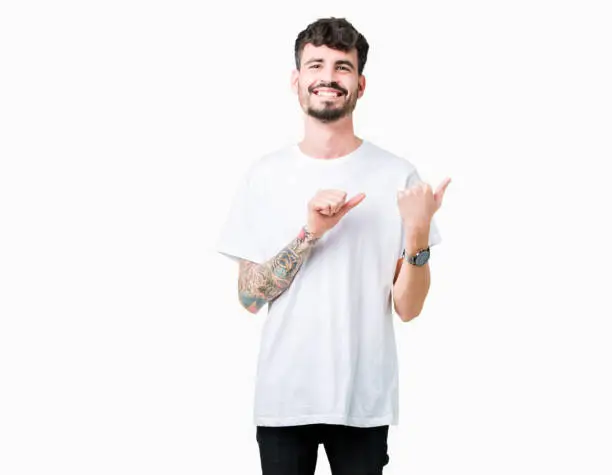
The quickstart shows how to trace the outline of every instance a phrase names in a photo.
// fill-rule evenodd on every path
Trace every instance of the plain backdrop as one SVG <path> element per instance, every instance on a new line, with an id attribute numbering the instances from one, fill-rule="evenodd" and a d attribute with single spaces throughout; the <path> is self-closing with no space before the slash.
<path id="1" fill-rule="evenodd" d="M 253 316 L 240 307 L 236 294 L 237 265 L 213 249 L 242 172 L 262 154 L 302 137 L 302 114 L 289 86 L 295 36 L 312 21 L 325 16 L 345 17 L 364 33 L 371 47 L 365 71 L 368 86 L 354 113 L 357 134 L 412 161 L 432 187 L 449 175 L 452 181 L 437 219 L 444 241 L 432 254 L 432 287 L 423 314 L 408 324 L 395 319 L 400 362 L 400 425 L 390 429 L 388 474 L 612 474 L 611 348 L 609 166 L 612 156 L 612 17 L 605 1 L 325 2 L 218 2 L 174 1 L 36 2 L 3 1 L 0 11 L 0 472 L 5 475 L 259 474 L 259 457 L 252 417 L 255 366 L 265 311 Z M 322 446 L 316 474 L 331 473 Z"/>

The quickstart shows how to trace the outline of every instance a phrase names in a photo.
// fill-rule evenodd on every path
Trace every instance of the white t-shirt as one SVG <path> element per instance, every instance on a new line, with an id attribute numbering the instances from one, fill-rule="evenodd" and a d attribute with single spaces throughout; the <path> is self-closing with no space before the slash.
<path id="1" fill-rule="evenodd" d="M 253 162 L 239 187 L 217 244 L 217 250 L 228 257 L 262 263 L 272 258 L 296 238 L 307 219 L 307 203 L 319 189 L 338 189 L 347 192 L 347 200 L 361 192 L 366 193 L 366 198 L 346 215 L 316 243 L 289 287 L 270 304 L 262 332 L 255 390 L 254 423 L 263 426 L 281 426 L 323 423 L 366 427 L 398 424 L 398 370 L 393 318 L 392 287 L 397 260 L 401 258 L 404 241 L 403 226 L 397 203 L 397 191 L 421 181 L 418 172 L 410 162 L 387 151 L 366 140 L 352 153 L 336 159 L 317 159 L 302 153 L 297 144 L 290 144 L 264 156 Z M 429 245 L 433 246 L 441 241 L 436 222 L 431 221 Z"/>

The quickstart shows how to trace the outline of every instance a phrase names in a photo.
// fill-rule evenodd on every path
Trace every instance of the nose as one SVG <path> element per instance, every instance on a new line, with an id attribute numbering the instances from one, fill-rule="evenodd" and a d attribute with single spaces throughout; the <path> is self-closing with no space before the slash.
<path id="1" fill-rule="evenodd" d="M 325 66 L 322 70 L 322 75 L 321 79 L 328 83 L 333 83 L 336 79 L 336 74 L 337 72 L 333 64 L 331 65 Z"/>

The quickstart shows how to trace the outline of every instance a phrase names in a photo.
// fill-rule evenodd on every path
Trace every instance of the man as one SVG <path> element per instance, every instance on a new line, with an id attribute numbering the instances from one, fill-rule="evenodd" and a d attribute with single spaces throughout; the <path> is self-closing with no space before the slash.
<path id="1" fill-rule="evenodd" d="M 267 304 L 268 310 L 258 359 L 254 419 L 263 475 L 312 475 L 315 470 L 319 443 L 324 445 L 333 475 L 379 475 L 389 460 L 387 452 L 388 427 L 398 423 L 398 376 L 392 307 L 405 323 L 420 314 L 430 285 L 429 249 L 441 240 L 432 216 L 439 209 L 449 178 L 434 192 L 421 180 L 413 164 L 354 135 L 352 114 L 365 89 L 364 69 L 369 48 L 366 40 L 347 20 L 331 18 L 317 20 L 298 35 L 295 44 L 296 69 L 292 75 L 292 85 L 305 115 L 304 139 L 299 143 L 287 145 L 255 161 L 243 179 L 218 242 L 218 251 L 239 262 L 238 296 L 243 306 L 255 315 Z"/>

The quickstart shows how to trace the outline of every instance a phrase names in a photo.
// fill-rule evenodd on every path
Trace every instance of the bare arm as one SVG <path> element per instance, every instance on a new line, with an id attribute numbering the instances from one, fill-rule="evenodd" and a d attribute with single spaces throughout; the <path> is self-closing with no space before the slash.
<path id="1" fill-rule="evenodd" d="M 300 231 L 296 238 L 292 241 L 275 256 L 266 262 L 259 264 L 245 260 L 240 261 L 238 290 L 241 304 L 252 313 L 256 313 L 268 302 L 273 300 L 285 291 L 290 285 L 301 266 L 320 237 L 308 231 L 306 225 Z"/>
<path id="2" fill-rule="evenodd" d="M 451 180 L 447 177 L 438 187 L 434 194 L 428 184 L 422 183 L 398 192 L 398 205 L 405 227 L 406 240 L 404 244 L 407 253 L 412 254 L 428 246 L 431 229 L 432 218 L 441 205 L 445 191 Z M 429 291 L 431 280 L 429 264 L 419 267 L 398 261 L 393 288 L 395 310 L 404 322 L 410 321 L 420 314 Z"/>
<path id="3" fill-rule="evenodd" d="M 407 322 L 418 316 L 422 310 L 430 287 L 430 270 L 428 262 L 423 267 L 418 267 L 405 263 L 402 258 L 398 262 L 394 279 L 393 294 L 394 307 L 403 322 Z M 427 229 L 420 233 L 408 234 L 406 238 L 405 249 L 408 254 L 413 254 L 419 250 L 427 247 L 428 241 L 429 230 Z"/>
<path id="4" fill-rule="evenodd" d="M 256 313 L 268 302 L 272 301 L 280 295 L 288 288 L 315 244 L 349 212 L 365 198 L 365 194 L 361 192 L 346 202 L 346 192 L 339 190 L 318 190 L 314 197 L 308 203 L 307 223 L 300 231 L 296 238 L 271 259 L 261 264 L 251 262 L 243 260 L 240 264 L 239 275 L 239 298 L 242 305 L 252 313 Z"/>

